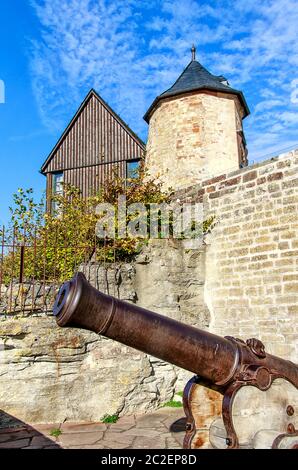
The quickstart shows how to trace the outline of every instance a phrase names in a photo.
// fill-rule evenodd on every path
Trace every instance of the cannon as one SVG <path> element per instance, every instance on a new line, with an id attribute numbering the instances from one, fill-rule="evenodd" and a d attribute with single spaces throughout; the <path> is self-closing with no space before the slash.
<path id="1" fill-rule="evenodd" d="M 186 417 L 184 448 L 197 448 L 202 446 L 233 449 L 241 447 L 258 448 L 298 448 L 297 416 L 298 412 L 298 366 L 292 362 L 267 353 L 262 342 L 254 338 L 244 341 L 230 336 L 222 337 L 177 321 L 100 292 L 89 284 L 83 273 L 78 272 L 72 279 L 61 286 L 53 308 L 53 313 L 59 326 L 83 328 L 97 333 L 194 373 L 194 377 L 187 382 L 183 394 L 183 404 Z M 202 422 L 205 413 L 199 410 L 204 408 L 202 386 L 211 393 L 212 408 L 205 420 L 210 421 L 208 444 L 200 437 L 206 434 L 206 423 Z M 258 408 L 249 418 L 248 409 Z M 220 403 L 220 412 L 214 402 Z"/>

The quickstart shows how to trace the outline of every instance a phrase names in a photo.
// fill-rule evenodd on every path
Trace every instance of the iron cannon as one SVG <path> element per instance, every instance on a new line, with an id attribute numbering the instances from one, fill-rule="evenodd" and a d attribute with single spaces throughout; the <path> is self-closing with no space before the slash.
<path id="1" fill-rule="evenodd" d="M 244 341 L 230 336 L 222 337 L 161 315 L 103 293 L 91 286 L 82 273 L 78 273 L 69 281 L 62 285 L 56 298 L 53 310 L 58 325 L 87 329 L 192 372 L 196 375 L 186 384 L 183 395 L 183 404 L 186 417 L 186 431 L 184 441 L 184 448 L 210 447 L 229 448 L 249 447 L 298 448 L 297 416 L 298 412 L 298 366 L 292 362 L 267 353 L 262 342 L 254 338 Z M 203 387 L 210 392 L 208 396 L 212 405 L 207 412 L 203 402 L 207 399 L 207 395 L 203 395 Z M 208 443 L 204 436 L 208 431 Z M 249 416 L 249 408 L 254 410 Z"/>

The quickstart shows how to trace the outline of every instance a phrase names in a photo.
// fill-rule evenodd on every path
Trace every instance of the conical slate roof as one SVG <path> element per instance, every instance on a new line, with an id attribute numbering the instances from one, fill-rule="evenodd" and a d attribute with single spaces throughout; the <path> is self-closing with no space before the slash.
<path id="1" fill-rule="evenodd" d="M 244 108 L 246 117 L 250 112 L 243 94 L 241 91 L 231 88 L 226 80 L 223 76 L 216 76 L 207 71 L 200 63 L 195 60 L 192 60 L 175 82 L 172 87 L 167 90 L 156 98 L 144 116 L 145 121 L 149 122 L 151 113 L 157 104 L 161 99 L 196 90 L 212 90 L 226 93 L 235 94 L 238 96 Z"/>

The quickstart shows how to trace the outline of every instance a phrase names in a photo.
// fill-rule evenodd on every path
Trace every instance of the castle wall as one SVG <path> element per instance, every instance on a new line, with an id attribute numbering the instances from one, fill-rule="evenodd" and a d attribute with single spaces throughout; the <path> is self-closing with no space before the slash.
<path id="1" fill-rule="evenodd" d="M 210 330 L 218 334 L 235 336 L 244 339 L 254 336 L 262 340 L 269 352 L 298 362 L 298 222 L 297 218 L 298 200 L 298 150 L 255 165 L 205 181 L 199 186 L 190 188 L 178 194 L 181 200 L 188 198 L 203 201 L 205 216 L 216 215 L 216 225 L 206 239 L 207 246 L 206 251 L 205 299 L 211 315 Z"/>

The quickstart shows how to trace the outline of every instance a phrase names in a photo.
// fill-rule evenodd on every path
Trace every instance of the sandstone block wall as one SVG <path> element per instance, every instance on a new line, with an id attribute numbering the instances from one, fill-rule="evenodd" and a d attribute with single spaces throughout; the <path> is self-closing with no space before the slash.
<path id="1" fill-rule="evenodd" d="M 195 93 L 161 101 L 150 119 L 149 132 L 147 145 L 146 162 L 149 172 L 153 176 L 160 175 L 160 179 L 164 184 L 165 188 L 171 187 L 175 189 L 192 185 L 210 177 L 216 175 L 239 168 L 239 160 L 237 139 L 236 108 L 237 98 L 221 93 Z"/>
<path id="2" fill-rule="evenodd" d="M 260 338 L 265 344 L 269 352 L 298 362 L 298 223 L 297 215 L 298 205 L 298 150 L 297 150 L 262 163 L 205 181 L 201 185 L 181 192 L 180 197 L 203 201 L 205 216 L 216 215 L 216 225 L 206 240 L 207 245 L 206 256 L 205 299 L 211 315 L 210 330 L 221 335 L 233 335 L 244 339 L 254 336 Z"/>

